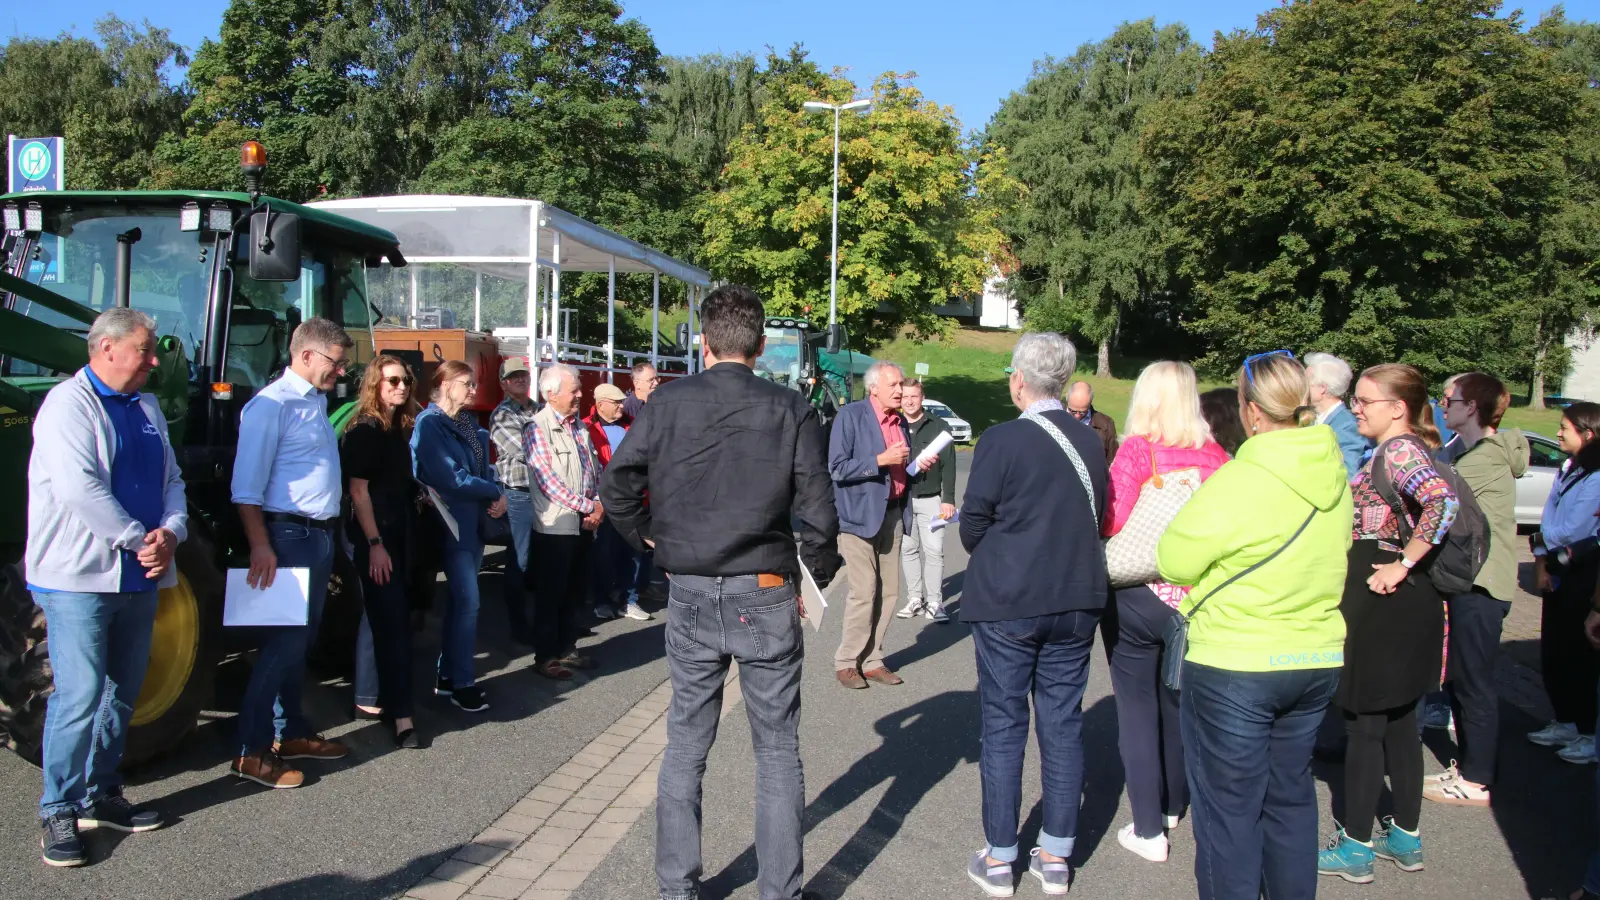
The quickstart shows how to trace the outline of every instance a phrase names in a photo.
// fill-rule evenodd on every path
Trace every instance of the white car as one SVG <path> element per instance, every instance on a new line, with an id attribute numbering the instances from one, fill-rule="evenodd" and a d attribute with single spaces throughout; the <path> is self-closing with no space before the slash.
<path id="1" fill-rule="evenodd" d="M 942 419 L 950 429 L 952 440 L 958 443 L 966 443 L 972 441 L 972 429 L 970 423 L 956 415 L 950 407 L 938 401 L 931 399 L 924 399 L 924 407 L 927 412 Z"/>
<path id="2" fill-rule="evenodd" d="M 1537 433 L 1524 431 L 1524 435 L 1528 440 L 1530 452 L 1529 466 L 1518 480 L 1515 499 L 1516 522 L 1520 526 L 1538 527 L 1542 519 L 1542 511 L 1561 467 L 1568 457 L 1555 440 Z"/>

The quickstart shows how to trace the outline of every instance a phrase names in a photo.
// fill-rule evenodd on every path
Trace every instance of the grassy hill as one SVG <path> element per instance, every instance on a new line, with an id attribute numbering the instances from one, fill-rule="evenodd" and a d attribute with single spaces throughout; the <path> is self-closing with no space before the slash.
<path id="1" fill-rule="evenodd" d="M 872 355 L 899 363 L 911 374 L 917 361 L 929 364 L 930 374 L 924 377 L 928 397 L 947 403 L 973 425 L 975 438 L 985 427 L 1017 416 L 1009 397 L 1005 368 L 1019 333 L 984 329 L 962 329 L 952 342 L 918 343 L 902 338 L 877 349 Z M 1085 359 L 1078 375 L 1094 387 L 1096 408 L 1114 418 L 1120 430 L 1128 408 L 1133 382 L 1144 361 L 1125 360 L 1113 362 L 1113 378 L 1099 378 L 1092 375 L 1093 357 Z M 1554 437 L 1560 421 L 1560 411 L 1513 406 L 1507 413 L 1504 424 Z M 1202 389 L 1220 386 L 1209 382 Z"/>

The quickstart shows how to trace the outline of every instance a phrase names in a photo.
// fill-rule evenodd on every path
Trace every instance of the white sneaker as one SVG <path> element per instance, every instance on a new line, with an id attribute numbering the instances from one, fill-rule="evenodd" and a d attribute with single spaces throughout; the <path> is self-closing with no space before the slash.
<path id="1" fill-rule="evenodd" d="M 944 610 L 942 604 L 936 605 L 930 602 L 924 604 L 923 612 L 927 619 L 936 623 L 948 623 L 949 617 Z"/>
<path id="2" fill-rule="evenodd" d="M 1577 740 L 1579 736 L 1575 724 L 1552 721 L 1545 727 L 1527 735 L 1529 741 L 1538 745 L 1550 747 L 1563 747 Z"/>
<path id="3" fill-rule="evenodd" d="M 1458 764 L 1456 760 L 1452 759 L 1449 765 L 1444 771 L 1431 775 L 1425 776 L 1423 780 L 1424 786 L 1432 784 L 1447 784 L 1459 780 Z"/>
<path id="4" fill-rule="evenodd" d="M 1180 815 L 1165 815 L 1165 827 L 1169 831 L 1176 828 L 1180 821 Z"/>
<path id="5" fill-rule="evenodd" d="M 1150 838 L 1136 837 L 1134 824 L 1130 823 L 1118 831 L 1117 836 L 1119 843 L 1126 849 L 1151 862 L 1164 862 L 1168 859 L 1169 843 L 1165 834 Z"/>
<path id="6" fill-rule="evenodd" d="M 1593 735 L 1581 735 L 1574 741 L 1558 751 L 1557 756 L 1564 761 L 1576 764 L 1592 764 L 1597 762 L 1595 739 Z"/>
<path id="7" fill-rule="evenodd" d="M 637 604 L 627 604 L 624 614 L 628 619 L 643 621 L 647 621 L 651 619 L 651 615 L 645 611 Z"/>
<path id="8" fill-rule="evenodd" d="M 896 613 L 896 618 L 907 619 L 912 618 L 919 614 L 924 608 L 924 601 L 920 598 L 911 598 L 902 609 Z"/>

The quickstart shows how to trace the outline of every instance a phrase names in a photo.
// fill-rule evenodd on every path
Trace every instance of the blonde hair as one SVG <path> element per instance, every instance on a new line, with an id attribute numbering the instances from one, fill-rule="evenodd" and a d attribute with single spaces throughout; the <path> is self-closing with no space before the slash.
<path id="1" fill-rule="evenodd" d="M 1125 434 L 1143 436 L 1153 443 L 1171 447 L 1202 448 L 1212 437 L 1210 429 L 1202 413 L 1195 372 L 1186 362 L 1162 361 L 1151 364 L 1142 370 L 1133 388 L 1128 415 L 1124 425 Z"/>
<path id="2" fill-rule="evenodd" d="M 1299 361 L 1284 355 L 1271 355 L 1256 359 L 1240 368 L 1237 378 L 1241 415 L 1248 403 L 1254 403 L 1265 417 L 1277 425 L 1305 427 L 1315 424 L 1316 412 L 1309 404 L 1309 381 L 1305 368 Z"/>
<path id="3" fill-rule="evenodd" d="M 1426 379 L 1418 369 L 1406 364 L 1390 363 L 1370 367 L 1361 373 L 1360 379 L 1370 380 L 1386 393 L 1387 398 L 1406 403 L 1407 425 L 1431 449 L 1437 449 L 1442 446 L 1441 437 L 1432 420 L 1432 409 L 1429 403 Z"/>

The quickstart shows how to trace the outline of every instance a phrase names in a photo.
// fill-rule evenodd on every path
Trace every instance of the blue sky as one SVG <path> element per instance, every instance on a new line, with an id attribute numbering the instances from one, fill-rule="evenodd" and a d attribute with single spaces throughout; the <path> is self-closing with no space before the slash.
<path id="1" fill-rule="evenodd" d="M 623 0 L 628 15 L 638 17 L 650 27 L 661 50 L 667 54 L 760 52 L 769 44 L 780 50 L 802 42 L 821 66 L 845 66 L 864 91 L 882 71 L 917 72 L 917 84 L 930 99 L 953 106 L 967 129 L 982 128 L 1006 95 L 1024 83 L 1036 59 L 1071 54 L 1081 43 L 1105 37 L 1123 20 L 1154 16 L 1159 22 L 1182 21 L 1208 45 L 1214 31 L 1250 26 L 1272 0 L 1151 0 L 1130 4 L 1060 0 L 1019 0 L 890 2 L 886 0 L 812 0 L 802 3 L 747 0 Z M 192 48 L 216 33 L 227 0 L 119 0 L 118 15 L 170 28 L 176 41 Z M 19 1 L 0 20 L 5 35 L 50 36 L 70 28 L 89 36 L 95 20 L 114 5 L 108 0 L 53 0 L 39 4 Z M 1566 4 L 1569 17 L 1600 19 L 1600 0 L 1575 0 Z M 1523 7 L 1533 19 L 1553 2 Z"/>

